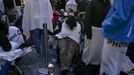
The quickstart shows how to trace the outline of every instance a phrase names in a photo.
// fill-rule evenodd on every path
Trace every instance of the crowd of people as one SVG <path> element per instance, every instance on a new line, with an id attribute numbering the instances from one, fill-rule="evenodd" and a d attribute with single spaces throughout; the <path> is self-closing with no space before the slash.
<path id="1" fill-rule="evenodd" d="M 130 1 L 124 0 L 24 0 L 26 1 L 20 0 L 0 0 L 0 49 L 1 49 L 7 52 L 11 50 L 12 46 L 10 42 L 13 41 L 18 43 L 20 48 L 28 47 L 29 46 L 34 45 L 37 55 L 44 57 L 44 53 L 47 49 L 44 42 L 47 41 L 49 45 L 50 43 L 48 40 L 45 40 L 45 37 L 47 37 L 52 40 L 52 41 L 57 41 L 55 50 L 58 57 L 56 59 L 60 66 L 60 75 L 67 75 L 72 67 L 74 75 L 129 75 L 130 71 L 134 71 L 134 67 L 129 71 L 124 71 L 124 64 L 130 65 L 134 63 L 134 21 L 134 0 L 128 0 Z M 128 56 L 132 63 L 123 63 L 127 56 Z M 45 25 L 47 25 L 47 32 L 47 36 L 44 33 Z M 15 30 L 17 31 L 11 33 L 10 29 L 11 30 Z M 48 37 L 53 36 L 55 40 Z M 10 39 L 14 38 L 15 41 Z"/>

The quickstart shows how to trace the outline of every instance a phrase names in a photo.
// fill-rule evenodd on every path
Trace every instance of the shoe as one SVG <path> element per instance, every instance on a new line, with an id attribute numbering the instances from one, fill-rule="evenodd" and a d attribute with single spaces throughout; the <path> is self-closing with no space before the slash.
<path id="1" fill-rule="evenodd" d="M 48 67 L 48 71 L 49 75 L 53 75 L 55 68 L 56 67 L 52 64 L 49 64 Z"/>
<path id="2" fill-rule="evenodd" d="M 62 70 L 61 73 L 61 75 L 68 75 L 68 70 Z"/>
<path id="3" fill-rule="evenodd" d="M 23 53 L 24 51 L 23 56 L 31 52 L 32 52 L 32 48 L 30 47 L 26 48 L 24 48 L 23 51 Z"/>

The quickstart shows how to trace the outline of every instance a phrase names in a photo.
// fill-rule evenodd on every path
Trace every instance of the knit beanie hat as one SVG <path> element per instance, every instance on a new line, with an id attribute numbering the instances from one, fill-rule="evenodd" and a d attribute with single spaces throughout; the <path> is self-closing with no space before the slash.
<path id="1" fill-rule="evenodd" d="M 77 10 L 77 5 L 75 1 L 76 0 L 68 0 L 68 3 L 67 1 L 65 9 L 67 10 L 67 8 L 69 8 L 75 13 Z"/>

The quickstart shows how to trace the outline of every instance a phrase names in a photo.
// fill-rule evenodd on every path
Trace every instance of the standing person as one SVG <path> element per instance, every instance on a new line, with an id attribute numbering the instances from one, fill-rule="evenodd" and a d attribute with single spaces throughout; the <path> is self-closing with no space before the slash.
<path id="1" fill-rule="evenodd" d="M 84 33 L 86 34 L 85 43 L 85 44 L 82 57 L 83 65 L 84 66 L 83 69 L 83 75 L 89 75 L 89 74 L 93 75 L 97 75 L 98 71 L 99 71 L 99 67 L 101 62 L 101 56 L 103 44 L 104 39 L 101 33 L 102 28 L 100 27 L 102 27 L 101 24 L 104 19 L 106 16 L 108 12 L 111 5 L 110 2 L 110 0 L 93 0 L 89 2 L 87 6 L 86 12 L 85 13 L 85 17 L 83 22 L 84 24 Z"/>
<path id="2" fill-rule="evenodd" d="M 74 15 L 77 10 L 77 5 L 75 1 L 76 0 L 69 0 L 66 5 L 66 10 L 68 14 L 68 16 L 64 22 L 63 21 L 61 32 L 56 35 L 59 39 L 59 45 L 58 43 L 60 58 L 60 67 L 61 75 L 68 75 L 68 72 L 69 70 L 74 57 L 75 55 L 76 57 L 79 51 L 80 34 L 81 28 L 80 23 L 79 23 Z"/>
<path id="3" fill-rule="evenodd" d="M 30 34 L 31 31 L 34 41 L 34 43 L 37 54 L 42 54 L 43 51 L 42 50 L 40 47 L 41 36 L 43 40 L 44 37 L 43 32 L 43 24 L 47 24 L 48 29 L 51 31 L 53 31 L 52 24 L 53 12 L 52 7 L 49 0 L 26 0 L 24 10 L 23 20 L 22 25 L 24 32 L 25 36 L 26 34 L 27 39 L 29 38 Z"/>
<path id="4" fill-rule="evenodd" d="M 134 40 L 134 21 L 133 23 L 134 19 L 134 0 L 129 0 L 129 3 L 128 0 L 115 0 L 113 5 L 110 10 L 107 16 L 103 22 L 102 24 L 102 28 L 103 36 L 105 37 L 103 49 L 102 56 L 101 66 L 100 71 L 100 75 L 119 75 L 121 70 L 122 64 L 123 61 L 127 50 L 128 44 Z"/>

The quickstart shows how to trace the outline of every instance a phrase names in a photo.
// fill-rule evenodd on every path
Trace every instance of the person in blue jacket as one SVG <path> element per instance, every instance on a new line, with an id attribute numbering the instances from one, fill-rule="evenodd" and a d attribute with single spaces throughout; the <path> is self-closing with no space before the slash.
<path id="1" fill-rule="evenodd" d="M 102 55 L 102 58 L 100 70 L 100 75 L 119 75 L 121 70 L 121 66 L 125 55 L 127 50 L 128 44 L 134 40 L 134 0 L 115 0 L 113 5 L 110 10 L 107 16 L 103 22 L 102 25 L 102 30 L 103 28 L 102 32 L 105 38 L 104 43 Z"/>

